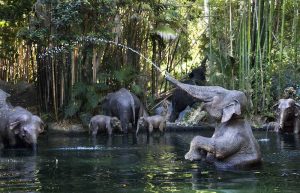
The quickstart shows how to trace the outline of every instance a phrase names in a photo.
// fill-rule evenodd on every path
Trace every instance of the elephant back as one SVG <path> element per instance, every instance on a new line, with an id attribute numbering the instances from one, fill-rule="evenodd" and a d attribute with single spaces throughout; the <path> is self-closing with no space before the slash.
<path id="1" fill-rule="evenodd" d="M 10 97 L 10 94 L 7 93 L 0 89 L 0 108 L 7 107 L 11 107 L 10 103 L 7 101 L 7 98 Z"/>

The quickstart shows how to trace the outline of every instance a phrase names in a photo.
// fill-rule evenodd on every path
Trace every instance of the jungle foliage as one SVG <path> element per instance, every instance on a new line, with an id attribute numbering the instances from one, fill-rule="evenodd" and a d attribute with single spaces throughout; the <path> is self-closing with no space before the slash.
<path id="1" fill-rule="evenodd" d="M 21 80 L 37 83 L 39 101 L 43 111 L 53 113 L 55 119 L 77 116 L 83 117 L 94 112 L 103 96 L 122 87 L 126 87 L 138 95 L 150 107 L 153 101 L 171 88 L 161 75 L 144 57 L 150 60 L 179 79 L 183 78 L 192 68 L 197 67 L 206 55 L 209 59 L 206 65 L 208 84 L 243 90 L 253 99 L 253 113 L 264 113 L 280 97 L 285 87 L 292 86 L 299 91 L 300 79 L 300 66 L 299 62 L 300 38 L 299 0 L 244 0 L 240 1 L 232 0 L 99 0 L 0 0 L 0 76 L 2 80 L 14 82 Z M 133 52 L 123 46 L 139 51 L 140 55 Z M 103 41 L 108 39 L 111 43 Z"/>

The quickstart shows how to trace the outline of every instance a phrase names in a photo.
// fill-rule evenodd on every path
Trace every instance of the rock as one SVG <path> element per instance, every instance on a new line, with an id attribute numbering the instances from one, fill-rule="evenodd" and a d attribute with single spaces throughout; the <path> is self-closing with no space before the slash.
<path id="1" fill-rule="evenodd" d="M 201 109 L 203 108 L 202 103 L 196 103 L 192 108 L 188 106 L 184 111 L 180 113 L 179 118 L 174 122 L 178 125 L 187 126 L 197 126 L 201 122 L 207 117 L 207 113 Z"/>
<path id="2" fill-rule="evenodd" d="M 28 83 L 24 81 L 21 81 L 16 84 L 8 83 L 10 82 L 0 81 L 0 89 L 1 89 L 11 95 L 8 99 L 9 103 L 10 101 L 13 106 L 21 106 L 25 108 L 36 106 L 38 105 L 38 101 L 36 88 L 35 88 L 34 84 Z"/>

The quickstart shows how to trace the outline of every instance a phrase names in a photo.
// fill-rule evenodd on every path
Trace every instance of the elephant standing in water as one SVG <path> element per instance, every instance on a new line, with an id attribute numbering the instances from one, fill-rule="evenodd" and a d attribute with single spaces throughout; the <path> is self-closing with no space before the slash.
<path id="1" fill-rule="evenodd" d="M 214 135 L 210 138 L 199 136 L 194 137 L 191 143 L 189 152 L 185 155 L 185 159 L 192 160 L 199 160 L 203 159 L 214 164 L 216 166 L 222 168 L 242 168 L 258 164 L 261 162 L 261 154 L 259 146 L 253 135 L 249 122 L 242 116 L 247 106 L 247 98 L 243 92 L 234 90 L 229 90 L 216 86 L 199 86 L 184 84 L 167 75 L 165 78 L 186 92 L 204 103 L 203 107 L 210 115 L 218 120 L 221 120 L 221 124 L 215 128 Z"/>
<path id="2" fill-rule="evenodd" d="M 138 118 L 142 116 L 148 116 L 148 115 L 143 105 L 137 96 L 136 96 L 125 88 L 121 88 L 121 89 L 113 93 L 109 93 L 105 98 L 102 104 L 102 107 L 106 115 L 110 116 L 114 116 L 118 118 L 121 122 L 122 131 L 125 133 L 128 133 L 128 128 L 130 122 L 132 124 L 132 126 L 136 126 Z"/>
<path id="3" fill-rule="evenodd" d="M 138 121 L 137 129 L 136 131 L 136 135 L 138 135 L 140 128 L 145 129 L 149 132 L 147 133 L 150 134 L 152 133 L 154 129 L 159 129 L 159 130 L 162 134 L 165 131 L 166 127 L 166 116 L 157 115 L 153 115 L 155 116 L 141 117 Z"/>
<path id="4" fill-rule="evenodd" d="M 112 135 L 113 129 L 114 131 L 117 130 L 122 131 L 120 120 L 116 117 L 112 117 L 103 115 L 97 115 L 92 117 L 89 124 L 89 128 L 92 134 L 92 136 L 96 136 L 99 130 L 100 131 L 105 131 L 110 135 Z"/>
<path id="5" fill-rule="evenodd" d="M 276 123 L 280 126 L 276 127 L 274 128 L 278 128 L 274 130 L 276 131 L 287 132 L 293 132 L 297 134 L 299 133 L 300 129 L 300 104 L 296 103 L 297 102 L 293 99 L 289 98 L 290 99 L 280 99 L 279 102 L 273 107 L 277 107 L 278 118 Z"/>
<path id="6" fill-rule="evenodd" d="M 1 90 L 0 91 L 0 145 L 0 149 L 7 147 L 30 147 L 36 149 L 38 135 L 44 130 L 44 124 L 42 120 L 37 116 L 32 114 L 32 113 L 21 107 L 12 107 L 6 100 L 10 95 Z"/>

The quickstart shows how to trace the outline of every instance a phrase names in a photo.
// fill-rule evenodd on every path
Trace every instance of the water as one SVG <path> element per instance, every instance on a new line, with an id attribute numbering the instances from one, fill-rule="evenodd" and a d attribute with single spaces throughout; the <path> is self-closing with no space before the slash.
<path id="1" fill-rule="evenodd" d="M 178 133 L 167 133 L 163 136 L 157 135 L 148 138 L 141 133 L 136 140 L 132 135 L 126 136 L 118 135 L 111 138 L 101 136 L 94 140 L 86 136 L 76 137 L 58 136 L 52 137 L 43 135 L 40 139 L 38 152 L 35 154 L 27 150 L 6 150 L 1 153 L 0 160 L 0 192 L 103 192 L 230 192 L 298 192 L 300 186 L 299 182 L 300 176 L 300 150 L 299 136 L 289 135 L 279 135 L 271 132 L 268 137 L 271 140 L 267 143 L 259 142 L 263 153 L 263 166 L 245 171 L 229 171 L 219 170 L 203 162 L 191 162 L 184 159 L 184 154 L 188 151 L 190 141 L 196 133 L 190 132 L 186 133 L 180 132 Z M 264 138 L 265 132 L 255 133 L 256 139 Z M 202 131 L 202 135 L 209 136 L 212 132 Z"/>
<path id="2" fill-rule="evenodd" d="M 76 41 L 72 41 L 69 43 L 54 47 L 48 48 L 44 53 L 39 55 L 38 57 L 40 58 L 44 58 L 47 56 L 53 57 L 53 55 L 65 52 L 67 52 L 68 49 L 73 47 L 75 45 L 85 42 L 89 42 L 95 44 L 102 44 L 104 43 L 113 45 L 129 50 L 134 53 L 138 55 L 142 58 L 148 63 L 154 66 L 156 70 L 160 72 L 163 76 L 172 76 L 165 70 L 160 69 L 160 67 L 151 60 L 143 55 L 143 54 L 136 50 L 123 44 L 114 41 L 103 39 L 105 38 L 99 38 L 91 36 L 80 36 L 82 37 L 78 37 Z"/>

